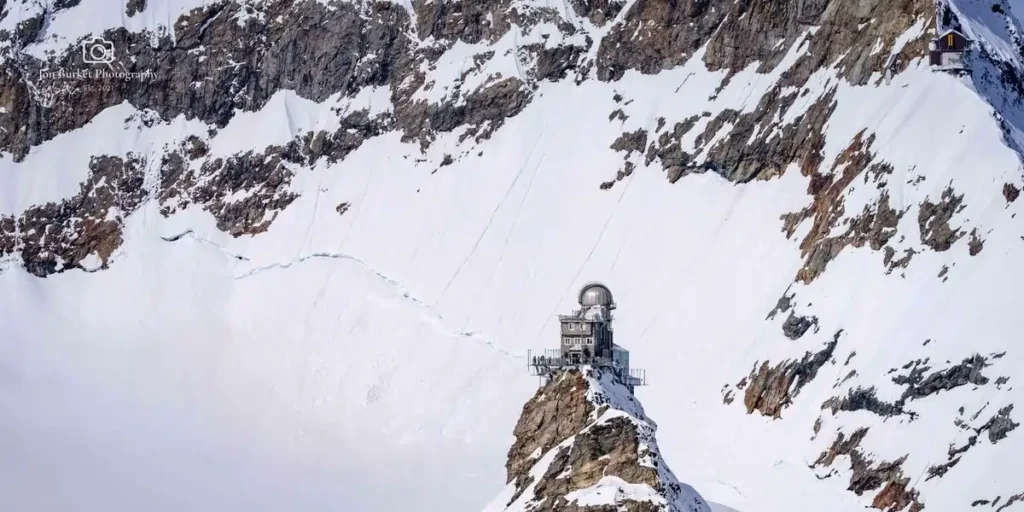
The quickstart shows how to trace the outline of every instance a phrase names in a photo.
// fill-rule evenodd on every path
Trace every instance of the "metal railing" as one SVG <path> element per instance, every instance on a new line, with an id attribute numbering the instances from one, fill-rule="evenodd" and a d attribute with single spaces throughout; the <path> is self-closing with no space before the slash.
<path id="1" fill-rule="evenodd" d="M 547 376 L 557 369 L 577 367 L 587 365 L 614 369 L 625 384 L 630 387 L 643 386 L 647 385 L 645 369 L 631 368 L 623 368 L 618 362 L 611 358 L 595 356 L 586 356 L 581 354 L 573 353 L 566 355 L 559 349 L 545 349 L 538 355 L 534 355 L 533 350 L 528 350 L 527 364 L 533 374 L 539 376 Z"/>
<path id="2" fill-rule="evenodd" d="M 562 353 L 561 349 L 544 349 L 540 355 L 533 355 L 532 351 L 528 351 L 528 366 L 534 367 L 541 366 L 553 367 L 589 365 L 598 366 L 616 366 L 614 361 L 610 358 L 595 356 L 587 356 L 582 354 L 574 353 L 567 355 Z"/>
<path id="3" fill-rule="evenodd" d="M 619 375 L 626 383 L 626 384 L 634 387 L 647 385 L 646 374 L 646 369 L 630 368 L 627 375 Z"/>

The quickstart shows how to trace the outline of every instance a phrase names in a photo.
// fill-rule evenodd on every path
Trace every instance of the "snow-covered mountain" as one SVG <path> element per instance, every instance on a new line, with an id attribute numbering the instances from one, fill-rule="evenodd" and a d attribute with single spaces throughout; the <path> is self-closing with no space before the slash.
<path id="1" fill-rule="evenodd" d="M 1024 362 L 1018 318 L 1024 284 L 1022 206 L 1024 127 L 1020 2 L 963 0 L 536 0 L 371 2 L 359 0 L 8 0 L 0 2 L 0 436 L 0 505 L 17 510 L 481 510 L 506 485 L 505 456 L 520 407 L 537 388 L 525 369 L 525 350 L 556 346 L 557 314 L 572 309 L 579 284 L 600 278 L 617 296 L 616 336 L 653 382 L 636 393 L 658 425 L 658 445 L 677 476 L 710 501 L 742 512 L 861 509 L 950 511 L 1022 509 L 1020 404 Z M 928 41 L 951 27 L 971 39 L 965 76 L 936 72 L 927 64 Z"/>
<path id="2" fill-rule="evenodd" d="M 607 369 L 584 367 L 554 374 L 525 405 L 514 432 L 516 440 L 509 452 L 506 488 L 483 510 L 488 511 L 569 511 L 580 512 L 608 510 L 635 512 L 710 512 L 709 506 L 695 490 L 677 480 L 658 449 L 655 434 L 657 425 L 644 414 L 643 408 L 617 374 Z"/>

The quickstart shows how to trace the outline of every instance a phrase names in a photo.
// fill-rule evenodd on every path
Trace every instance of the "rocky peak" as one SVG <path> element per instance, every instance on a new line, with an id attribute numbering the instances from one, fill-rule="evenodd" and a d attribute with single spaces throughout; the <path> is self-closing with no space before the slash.
<path id="1" fill-rule="evenodd" d="M 491 511 L 551 511 L 710 512 L 710 508 L 693 488 L 678 481 L 663 459 L 655 441 L 656 424 L 646 416 L 641 405 L 615 374 L 597 368 L 586 367 L 558 373 L 526 403 L 514 431 L 516 440 L 508 453 L 506 489 L 484 510 Z"/>

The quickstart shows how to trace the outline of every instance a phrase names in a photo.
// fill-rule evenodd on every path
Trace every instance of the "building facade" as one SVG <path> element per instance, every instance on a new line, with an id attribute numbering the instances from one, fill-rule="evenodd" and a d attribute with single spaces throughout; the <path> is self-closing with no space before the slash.
<path id="1" fill-rule="evenodd" d="M 644 370 L 630 368 L 629 352 L 614 343 L 611 312 L 616 306 L 609 287 L 597 282 L 592 282 L 583 286 L 578 295 L 579 308 L 568 315 L 559 315 L 560 349 L 546 350 L 539 354 L 528 353 L 527 360 L 532 372 L 544 382 L 561 370 L 587 366 L 611 370 L 631 392 L 636 387 L 646 385 L 646 375 Z"/>
<path id="2" fill-rule="evenodd" d="M 965 53 L 970 44 L 970 40 L 959 31 L 950 29 L 945 31 L 938 37 L 929 43 L 929 64 L 939 70 L 952 71 L 958 71 L 966 69 L 964 58 Z"/>
<path id="3" fill-rule="evenodd" d="M 601 283 L 593 282 L 583 286 L 578 295 L 579 309 L 568 315 L 559 315 L 562 353 L 565 358 L 575 361 L 586 361 L 596 358 L 611 359 L 613 343 L 612 320 L 611 312 L 615 306 L 610 290 Z"/>

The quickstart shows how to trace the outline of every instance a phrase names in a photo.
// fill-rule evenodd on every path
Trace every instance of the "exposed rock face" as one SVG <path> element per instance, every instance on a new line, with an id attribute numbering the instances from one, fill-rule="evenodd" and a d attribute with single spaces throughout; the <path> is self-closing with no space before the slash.
<path id="1" fill-rule="evenodd" d="M 849 457 L 851 474 L 848 489 L 858 495 L 871 491 L 877 491 L 872 501 L 872 507 L 889 512 L 899 512 L 903 511 L 918 512 L 925 508 L 918 500 L 919 492 L 909 487 L 911 478 L 904 476 L 902 468 L 905 458 L 890 462 L 876 462 L 866 455 L 859 446 L 868 432 L 868 428 L 860 428 L 848 438 L 843 433 L 839 433 L 836 439 L 827 451 L 823 452 L 815 462 L 814 467 L 829 467 L 836 463 L 837 457 L 845 455 Z"/>
<path id="2" fill-rule="evenodd" d="M 82 193 L 61 203 L 31 207 L 20 216 L 0 218 L 0 257 L 17 255 L 27 270 L 40 277 L 77 268 L 87 268 L 79 264 L 93 252 L 99 259 L 101 269 L 106 267 L 112 254 L 122 243 L 121 230 L 124 217 L 134 212 L 148 199 L 156 200 L 164 217 L 193 205 L 200 206 L 215 218 L 219 229 L 234 236 L 258 234 L 266 230 L 277 215 L 299 196 L 288 188 L 298 168 L 311 166 L 322 158 L 330 162 L 341 160 L 368 139 L 383 134 L 395 125 L 389 112 L 370 117 L 366 110 L 357 110 L 341 118 L 339 128 L 333 131 L 308 132 L 283 145 L 222 157 L 211 157 L 206 141 L 196 136 L 188 137 L 176 147 L 167 148 L 158 165 L 159 177 L 150 190 L 143 188 L 143 175 L 147 163 L 141 156 L 129 154 L 127 158 L 105 155 L 94 157 L 91 162 L 89 178 L 81 184 Z M 142 123 L 154 122 L 146 117 Z"/>
<path id="3" fill-rule="evenodd" d="M 969 253 L 971 256 L 975 256 L 981 252 L 984 247 L 985 240 L 981 238 L 978 233 L 976 228 L 971 231 L 968 245 L 969 249 Z"/>
<path id="4" fill-rule="evenodd" d="M 113 252 L 121 244 L 124 217 L 136 210 L 147 197 L 148 193 L 143 187 L 145 161 L 133 155 L 126 159 L 105 156 L 95 157 L 90 161 L 90 175 L 81 186 L 78 194 L 59 203 L 50 203 L 30 208 L 17 218 L 0 217 L 0 257 L 20 254 L 26 271 L 41 277 L 70 268 L 80 268 L 91 271 L 106 267 Z"/>
<path id="5" fill-rule="evenodd" d="M 704 62 L 711 70 L 728 70 L 728 76 L 758 61 L 757 72 L 767 72 L 779 65 L 783 56 L 796 48 L 806 50 L 793 66 L 783 71 L 781 81 L 760 98 L 754 111 L 742 113 L 726 108 L 707 125 L 704 135 L 697 139 L 696 153 L 707 149 L 706 156 L 693 162 L 691 153 L 672 148 L 673 139 L 660 140 L 660 150 L 672 156 L 661 161 L 671 182 L 690 173 L 711 170 L 732 181 L 742 182 L 779 175 L 792 163 L 798 164 L 806 175 L 813 173 L 821 163 L 822 131 L 833 111 L 834 89 L 820 96 L 806 112 L 785 125 L 777 122 L 793 104 L 813 71 L 834 63 L 847 81 L 860 85 L 867 83 L 872 71 L 882 67 L 889 50 L 879 52 L 879 46 L 890 50 L 898 37 L 920 19 L 931 17 L 932 3 L 919 0 L 849 3 L 821 1 L 807 2 L 725 2 L 691 1 L 666 4 L 639 0 L 623 15 L 623 19 L 601 40 L 597 58 L 598 77 L 603 80 L 618 80 L 629 68 L 645 73 L 656 73 L 683 63 L 705 44 Z M 901 62 L 923 54 L 927 43 L 922 36 L 903 47 Z M 708 149 L 703 146 L 728 124 L 728 133 Z M 823 29 L 806 33 L 815 24 Z"/>
<path id="6" fill-rule="evenodd" d="M 812 327 L 817 325 L 817 317 L 798 316 L 791 312 L 787 318 L 783 325 L 783 331 L 787 338 L 795 340 L 801 337 Z"/>
<path id="7" fill-rule="evenodd" d="M 990 442 L 994 444 L 1006 438 L 1008 433 L 1020 426 L 1020 423 L 1014 421 L 1010 418 L 1010 414 L 1013 409 L 1013 403 L 1002 409 L 977 431 L 980 432 L 987 432 L 987 436 Z"/>
<path id="8" fill-rule="evenodd" d="M 670 4 L 640 0 L 623 13 L 626 1 L 570 1 L 572 10 L 598 27 L 618 20 L 597 44 L 553 9 L 524 2 L 412 2 L 412 13 L 398 4 L 383 2 L 295 2 L 280 0 L 251 4 L 222 0 L 186 13 L 164 34 L 113 29 L 100 34 L 122 52 L 117 61 L 124 71 L 153 73 L 147 80 L 101 79 L 87 88 L 68 87 L 64 80 L 40 72 L 61 69 L 84 69 L 80 51 L 68 51 L 43 62 L 19 51 L 41 36 L 47 15 L 78 3 L 69 1 L 24 21 L 16 32 L 0 34 L 0 39 L 13 43 L 2 50 L 19 63 L 0 79 L 0 98 L 12 114 L 0 119 L 0 149 L 22 159 L 30 147 L 84 124 L 104 108 L 126 101 L 141 109 L 152 109 L 168 120 L 181 113 L 221 127 L 239 110 L 259 109 L 279 90 L 288 89 L 317 102 L 337 93 L 349 96 L 368 86 L 390 87 L 398 127 L 413 139 L 430 138 L 424 131 L 444 131 L 485 119 L 495 122 L 517 114 L 528 99 L 528 84 L 511 77 L 494 77 L 501 85 L 476 101 L 479 108 L 456 101 L 427 102 L 412 96 L 427 84 L 423 70 L 455 42 L 492 44 L 511 30 L 529 31 L 540 23 L 554 24 L 562 36 L 573 41 L 525 44 L 519 49 L 523 62 L 533 60 L 525 74 L 533 80 L 561 80 L 576 70 L 582 79 L 593 66 L 601 80 L 617 80 L 628 68 L 651 74 L 683 63 L 701 46 L 708 44 L 704 59 L 709 68 L 737 71 L 758 60 L 762 72 L 772 69 L 793 46 L 806 44 L 808 49 L 784 84 L 764 97 L 757 111 L 748 115 L 734 142 L 726 143 L 718 152 L 738 151 L 740 136 L 746 142 L 753 128 L 787 109 L 797 93 L 781 95 L 781 87 L 802 86 L 811 71 L 838 60 L 845 77 L 859 86 L 879 66 L 896 38 L 916 20 L 929 15 L 930 1 L 865 2 L 852 6 L 827 1 L 754 3 L 695 0 Z M 720 157 L 716 167 L 742 180 L 757 172 L 748 158 Z M 778 158 L 792 162 L 804 137 L 796 133 L 777 144 L 789 146 Z M 131 17 L 147 9 L 147 1 L 127 1 L 125 15 Z M 903 50 L 909 57 L 923 53 L 923 42 L 914 41 Z M 813 25 L 826 26 L 805 40 L 799 37 Z M 795 123 L 803 127 L 815 124 L 811 116 Z M 593 44 L 600 45 L 594 57 L 585 58 Z M 862 27 L 869 18 L 886 21 Z M 743 164 L 742 172 L 726 168 Z M 874 43 L 880 38 L 883 44 L 880 52 Z"/>
<path id="9" fill-rule="evenodd" d="M 598 26 L 602 26 L 613 19 L 620 13 L 626 2 L 621 0 L 570 0 L 573 9 L 577 15 L 588 18 L 593 23 Z"/>
<path id="10" fill-rule="evenodd" d="M 321 102 L 333 94 L 353 95 L 366 86 L 391 87 L 398 128 L 414 139 L 430 139 L 428 131 L 449 131 L 464 124 L 497 123 L 521 110 L 530 97 L 524 82 L 512 76 L 476 90 L 461 91 L 469 101 L 428 102 L 411 98 L 425 80 L 421 68 L 426 66 L 456 40 L 493 40 L 511 28 L 509 17 L 528 25 L 545 17 L 540 13 L 518 13 L 505 3 L 463 13 L 456 2 L 419 3 L 418 28 L 421 37 L 435 36 L 444 41 L 440 48 L 421 46 L 412 31 L 408 11 L 394 3 L 336 2 L 329 6 L 315 1 L 294 2 L 279 0 L 251 5 L 224 0 L 191 11 L 174 23 L 171 35 L 113 29 L 101 34 L 117 48 L 117 64 L 127 73 L 148 73 L 144 80 L 98 77 L 86 87 L 69 87 L 66 79 L 46 71 L 88 68 L 80 51 L 68 51 L 46 62 L 17 52 L 36 38 L 45 19 L 42 15 L 24 27 L 22 35 L 0 34 L 0 41 L 9 38 L 15 43 L 6 49 L 19 64 L 0 76 L 0 96 L 10 115 L 0 116 L 0 151 L 9 152 L 19 161 L 31 147 L 85 124 L 103 109 L 127 101 L 139 109 L 151 109 L 167 120 L 180 114 L 222 127 L 239 111 L 260 109 L 278 90 L 291 89 L 302 97 Z M 583 49 L 579 47 L 547 48 L 540 44 L 532 49 L 543 56 L 535 75 L 540 79 L 561 79 L 575 66 Z M 145 2 L 128 2 L 127 16 L 145 10 Z M 355 51 L 337 52 L 338 47 Z"/>
<path id="11" fill-rule="evenodd" d="M 521 482 L 533 464 L 530 454 L 547 452 L 555 445 L 579 432 L 589 422 L 595 407 L 593 403 L 587 399 L 585 392 L 587 382 L 582 373 L 572 372 L 559 379 L 553 381 L 543 388 L 547 392 L 538 395 L 524 406 L 523 412 L 514 430 L 516 441 L 510 449 L 506 466 L 509 481 Z"/>
<path id="12" fill-rule="evenodd" d="M 391 118 L 385 114 L 370 119 L 365 111 L 357 111 L 341 119 L 341 127 L 333 132 L 310 132 L 283 146 L 271 146 L 260 152 L 251 151 L 226 158 L 206 158 L 205 144 L 200 139 L 189 139 L 175 152 L 166 153 L 162 164 L 160 186 L 161 213 L 168 215 L 191 204 L 200 204 L 216 218 L 220 229 L 235 236 L 259 233 L 267 229 L 279 211 L 287 207 L 297 196 L 287 187 L 298 166 L 310 166 L 322 157 L 330 161 L 339 160 L 360 146 L 366 139 L 381 134 L 391 126 Z M 232 200 L 230 196 L 245 193 L 242 199 Z"/>
<path id="13" fill-rule="evenodd" d="M 841 332 L 838 332 L 818 353 L 807 352 L 800 360 L 786 360 L 772 367 L 767 360 L 755 366 L 748 378 L 744 379 L 737 387 L 745 390 L 744 403 L 748 412 L 759 411 L 764 415 L 779 418 L 783 409 L 790 404 L 804 386 L 816 377 L 818 370 L 830 360 L 837 345 Z"/>
<path id="14" fill-rule="evenodd" d="M 982 370 L 988 365 L 985 357 L 976 354 L 965 359 L 960 363 L 949 368 L 931 373 L 925 376 L 925 372 L 931 368 L 925 365 L 928 361 L 908 363 L 903 369 L 911 368 L 907 375 L 898 375 L 892 379 L 894 383 L 908 386 L 901 396 L 901 400 L 917 400 L 944 391 L 970 384 L 977 385 L 986 385 L 990 380 L 982 374 Z"/>
<path id="15" fill-rule="evenodd" d="M 894 42 L 918 17 L 930 15 L 934 7 L 931 2 L 912 0 L 890 2 L 868 1 L 854 4 L 824 0 L 793 2 L 719 2 L 703 0 L 684 0 L 672 2 L 637 0 L 623 16 L 623 20 L 601 41 L 597 60 L 598 76 L 603 80 L 618 80 L 629 68 L 645 73 L 654 73 L 683 63 L 702 46 L 707 45 L 704 61 L 709 68 L 737 71 L 755 62 L 760 62 L 758 70 L 763 72 L 774 68 L 793 45 L 808 43 L 810 52 L 795 66 L 794 81 L 800 86 L 812 70 L 837 60 L 845 78 L 856 84 L 867 83 L 872 69 L 880 69 Z M 906 47 L 907 55 L 920 55 L 926 46 L 922 39 Z M 813 33 L 805 42 L 801 37 L 810 26 L 825 26 L 829 29 Z M 873 46 L 878 39 L 882 39 L 884 52 L 877 52 Z M 883 22 L 865 27 L 872 18 Z"/>
<path id="16" fill-rule="evenodd" d="M 1008 203 L 1012 203 L 1019 197 L 1020 193 L 1020 189 L 1015 185 L 1011 183 L 1005 183 L 1002 190 L 1003 195 L 1007 202 Z"/>
<path id="17" fill-rule="evenodd" d="M 844 398 L 834 397 L 826 401 L 822 406 L 823 409 L 828 408 L 835 414 L 840 411 L 851 411 L 866 410 L 883 417 L 889 417 L 905 413 L 902 400 L 892 403 L 886 402 L 878 398 L 875 387 L 864 388 L 858 387 L 850 391 Z M 912 412 L 907 414 L 913 416 Z"/>
<path id="18" fill-rule="evenodd" d="M 597 60 L 597 76 L 602 80 L 616 80 L 622 77 L 627 69 L 635 69 L 645 73 L 654 73 L 683 63 L 700 47 L 719 24 L 727 12 L 705 0 L 687 0 L 676 2 L 662 2 L 655 0 L 637 0 L 624 15 L 624 21 L 613 28 L 600 44 Z"/>
<path id="19" fill-rule="evenodd" d="M 145 10 L 146 8 L 147 0 L 128 0 L 126 6 L 126 15 L 130 17 Z"/>
<path id="20" fill-rule="evenodd" d="M 989 359 L 998 358 L 998 354 L 988 357 L 976 354 L 942 370 L 929 372 L 928 359 L 911 361 L 902 367 L 903 373 L 893 368 L 892 382 L 905 388 L 897 399 L 890 402 L 878 397 L 876 389 L 857 387 L 841 398 L 835 397 L 826 401 L 822 406 L 834 415 L 840 412 L 866 411 L 884 418 L 902 416 L 914 420 L 920 415 L 909 408 L 916 401 L 965 386 L 986 386 L 991 380 L 981 373 L 989 364 Z M 916 490 L 908 487 L 910 479 L 904 475 L 901 468 L 906 456 L 891 462 L 874 463 L 857 446 L 867 434 L 868 428 L 861 428 L 848 437 L 841 431 L 830 449 L 819 458 L 815 466 L 832 466 L 837 454 L 848 455 L 852 472 L 850 489 L 858 494 L 868 490 L 879 490 L 873 501 L 873 507 L 888 511 L 919 510 L 924 509 L 924 501 Z M 985 421 L 983 414 L 987 404 L 972 415 L 965 416 L 963 406 L 953 422 L 967 439 L 960 438 L 951 443 L 942 460 L 927 467 L 927 480 L 944 477 L 985 436 L 993 446 L 1005 438 L 1020 425 L 1011 419 L 1012 404 L 1003 407 Z"/>
<path id="21" fill-rule="evenodd" d="M 983 386 L 989 383 L 989 379 L 982 374 L 982 370 L 988 365 L 985 357 L 976 354 L 951 367 L 930 373 L 931 367 L 927 365 L 928 360 L 913 361 L 903 366 L 902 370 L 908 370 L 907 374 L 898 374 L 891 378 L 892 382 L 905 388 L 901 395 L 895 400 L 891 402 L 878 398 L 875 387 L 864 388 L 860 387 L 853 389 L 844 397 L 834 397 L 828 400 L 822 405 L 822 409 L 830 409 L 832 413 L 866 410 L 884 418 L 900 415 L 906 415 L 913 419 L 917 417 L 917 413 L 907 408 L 910 402 L 967 385 Z"/>
<path id="22" fill-rule="evenodd" d="M 891 462 L 874 460 L 859 447 L 868 432 L 869 428 L 859 428 L 849 437 L 841 431 L 827 451 L 823 452 L 815 462 L 814 467 L 825 468 L 834 467 L 838 457 L 844 455 L 848 457 L 851 472 L 849 489 L 860 496 L 869 491 L 876 492 L 872 502 L 872 507 L 889 512 L 920 511 L 926 508 L 920 497 L 920 493 L 910 486 L 911 479 L 904 474 L 902 467 L 907 457 L 903 457 Z M 1007 434 L 1020 425 L 1008 417 L 1014 406 L 1010 405 L 999 410 L 992 418 L 975 428 L 958 418 L 955 423 L 971 435 L 963 446 L 950 445 L 945 462 L 934 464 L 927 469 L 926 481 L 944 476 L 961 461 L 965 454 L 979 442 L 979 436 L 985 432 L 990 444 L 996 444 L 1006 438 Z M 862 407 L 876 413 L 883 413 L 876 407 Z M 975 504 L 988 504 L 989 500 L 977 500 Z M 836 472 L 830 471 L 825 477 L 833 476 Z M 869 395 L 874 402 L 874 390 Z M 971 421 L 978 419 L 976 413 Z"/>
<path id="23" fill-rule="evenodd" d="M 246 8 L 232 2 L 220 2 L 196 10 L 178 20 L 174 27 L 174 39 L 165 36 L 154 46 L 151 34 L 129 32 L 122 29 L 108 31 L 101 35 L 132 58 L 117 60 L 130 71 L 145 71 L 157 74 L 152 79 L 131 81 L 125 80 L 95 81 L 93 89 L 65 88 L 60 79 L 36 83 L 37 92 L 31 94 L 25 83 L 46 69 L 71 69 L 84 67 L 79 53 L 68 52 L 53 62 L 26 60 L 21 67 L 23 74 L 12 78 L 7 88 L 21 88 L 25 102 L 16 106 L 16 117 L 28 119 L 31 112 L 36 112 L 27 128 L 24 144 L 32 146 L 85 123 L 103 109 L 127 100 L 137 107 L 154 109 L 166 120 L 182 113 L 222 127 L 238 108 L 259 108 L 277 88 L 272 82 L 257 88 L 255 82 L 260 76 L 254 69 L 259 65 L 273 66 L 276 51 L 293 52 L 296 48 L 287 44 L 267 44 L 267 38 L 256 37 L 257 23 L 234 23 L 231 18 L 244 13 Z M 292 70 L 274 69 L 274 74 L 291 79 L 298 67 L 330 72 L 317 80 L 345 81 L 351 73 L 340 73 L 335 70 L 305 66 L 304 59 L 316 56 L 311 47 L 320 45 L 316 41 L 308 40 Z M 4 140 L 3 146 L 18 157 L 27 149 Z M 348 24 L 358 33 L 359 23 L 352 11 Z M 308 79 L 298 88 L 314 93 Z M 278 2 L 272 13 L 279 14 L 283 4 Z M 339 11 L 337 22 L 345 18 Z M 199 75 L 206 79 L 194 81 Z"/>
<path id="24" fill-rule="evenodd" d="M 812 219 L 811 229 L 800 244 L 806 262 L 797 275 L 797 280 L 807 283 L 818 277 L 832 260 L 847 246 L 862 247 L 866 245 L 875 251 L 883 249 L 896 232 L 896 228 L 900 219 L 905 212 L 896 211 L 890 206 L 888 193 L 883 190 L 875 204 L 866 206 L 857 217 L 845 218 L 844 194 L 853 181 L 866 173 L 865 180 L 871 179 L 877 184 L 885 174 L 891 173 L 891 168 L 883 162 L 871 163 L 875 156 L 869 151 L 876 138 L 872 135 L 865 138 L 862 133 L 857 135 L 848 147 L 836 158 L 829 173 L 811 173 L 808 191 L 814 198 L 812 205 L 799 212 L 783 216 L 784 230 L 789 238 L 805 219 Z M 832 234 L 836 228 L 845 225 L 846 230 L 839 234 Z M 890 266 L 891 255 L 887 251 L 886 264 Z"/>
<path id="25" fill-rule="evenodd" d="M 710 508 L 693 489 L 677 480 L 662 459 L 655 440 L 656 424 L 646 417 L 640 404 L 615 375 L 605 370 L 587 367 L 557 374 L 526 404 L 514 431 L 516 440 L 509 452 L 507 467 L 508 486 L 485 511 L 547 511 L 710 512 Z"/>
<path id="26" fill-rule="evenodd" d="M 613 150 L 626 153 L 626 159 L 634 152 L 642 152 L 646 146 L 647 142 L 647 130 L 639 129 L 633 132 L 624 133 L 610 145 Z"/>
<path id="27" fill-rule="evenodd" d="M 332 162 L 343 158 L 367 139 L 394 130 L 425 148 L 441 133 L 462 130 L 459 140 L 484 140 L 528 106 L 540 81 L 574 78 L 579 84 L 595 68 L 598 80 L 618 80 L 628 68 L 651 74 L 682 63 L 706 44 L 703 60 L 709 69 L 736 72 L 757 61 L 759 73 L 773 70 L 787 52 L 801 50 L 802 55 L 748 113 L 730 109 L 672 121 L 660 119 L 654 135 L 642 129 L 623 134 L 611 147 L 625 154 L 625 163 L 599 186 L 605 190 L 633 174 L 640 162 L 631 156 L 643 153 L 645 165 L 659 164 L 671 183 L 692 173 L 714 172 L 734 182 L 772 178 L 794 163 L 812 179 L 814 204 L 784 220 L 787 235 L 807 218 L 815 224 L 801 245 L 807 260 L 797 279 L 809 283 L 848 244 L 886 251 L 885 264 L 890 270 L 908 265 L 912 252 L 901 257 L 886 244 L 903 212 L 892 210 L 885 193 L 838 235 L 828 233 L 842 213 L 842 196 L 850 182 L 865 169 L 885 169 L 868 150 L 874 137 L 861 133 L 827 173 L 821 167 L 824 128 L 835 108 L 833 87 L 814 100 L 805 112 L 786 123 L 778 122 L 798 98 L 811 72 L 834 63 L 849 83 L 864 84 L 898 38 L 917 21 L 931 19 L 931 3 L 917 0 L 847 4 L 824 1 L 746 2 L 691 0 L 667 3 L 639 0 L 626 9 L 624 1 L 570 1 L 572 13 L 608 30 L 599 41 L 553 9 L 526 2 L 411 2 L 412 10 L 388 2 L 329 2 L 272 0 L 255 4 L 222 0 L 185 13 L 163 33 L 133 32 L 121 27 L 99 34 L 117 47 L 116 64 L 126 73 L 149 73 L 142 81 L 99 76 L 83 88 L 49 72 L 62 69 L 88 69 L 77 46 L 43 61 L 20 50 L 43 35 L 47 12 L 23 21 L 16 32 L 0 34 L 0 56 L 18 64 L 0 76 L 0 149 L 20 161 L 32 147 L 89 122 L 102 110 L 125 101 L 163 121 L 182 115 L 222 128 L 237 112 L 261 109 L 276 92 L 286 89 L 319 103 L 334 95 L 348 98 L 371 86 L 389 90 L 392 111 L 382 116 L 356 112 L 342 118 L 339 130 L 306 134 L 284 148 L 254 148 L 254 153 L 185 165 L 173 147 L 154 160 L 163 160 L 160 198 L 166 215 L 187 204 L 202 203 L 222 228 L 234 235 L 261 233 L 295 198 L 285 190 L 295 169 L 325 156 Z M 467 75 L 482 73 L 483 64 L 504 56 L 490 50 L 477 53 L 456 84 L 435 84 L 428 73 L 455 43 L 490 44 L 514 30 L 524 38 L 542 23 L 555 28 L 554 33 L 517 46 L 514 57 L 520 76 L 489 75 L 472 88 L 462 84 Z M 262 191 L 230 206 L 223 199 L 258 183 Z M 694 149 L 684 148 L 681 139 L 707 117 Z M 904 59 L 924 54 L 924 38 L 904 46 Z M 133 0 L 126 7 L 127 17 L 146 10 L 147 1 Z M 442 99 L 425 100 L 421 92 L 451 86 Z M 944 244 L 940 212 L 934 222 L 937 248 Z M 187 190 L 194 183 L 205 183 L 206 190 Z M 77 2 L 61 2 L 57 10 L 73 7 Z M 974 241 L 970 251 L 980 251 L 980 241 Z"/>
<path id="28" fill-rule="evenodd" d="M 439 133 L 465 128 L 460 138 L 485 139 L 530 103 L 536 81 L 566 79 L 579 66 L 592 41 L 580 37 L 564 44 L 542 42 L 525 45 L 517 59 L 535 58 L 523 77 L 490 75 L 477 87 L 427 82 L 426 72 L 454 42 L 493 42 L 511 30 L 526 30 L 540 22 L 553 22 L 564 36 L 577 31 L 549 9 L 500 3 L 415 2 L 415 27 L 405 7 L 387 2 L 330 2 L 273 0 L 254 4 L 223 0 L 186 12 L 164 32 L 134 32 L 121 27 L 98 34 L 115 47 L 114 71 L 142 75 L 137 80 L 104 75 L 91 76 L 83 86 L 75 79 L 60 75 L 57 70 L 92 71 L 76 44 L 43 60 L 21 50 L 43 36 L 47 17 L 78 2 L 61 2 L 21 22 L 15 32 L 0 31 L 0 58 L 10 64 L 0 76 L 0 154 L 7 153 L 20 162 L 33 147 L 86 124 L 104 109 L 126 102 L 145 114 L 147 128 L 181 115 L 221 128 L 240 111 L 259 110 L 278 92 L 286 89 L 319 103 L 333 96 L 350 97 L 371 86 L 390 90 L 390 108 L 380 115 L 358 110 L 339 115 L 339 129 L 302 134 L 289 143 L 216 158 L 206 156 L 206 140 L 195 137 L 149 157 L 151 165 L 159 165 L 159 185 L 143 191 L 141 179 L 133 181 L 136 190 L 119 189 L 120 194 L 157 199 L 164 216 L 196 204 L 215 217 L 218 227 L 236 237 L 264 232 L 279 213 L 299 196 L 288 188 L 295 173 L 323 158 L 332 163 L 344 158 L 366 140 L 390 131 L 400 131 L 403 140 L 427 147 Z M 85 253 L 56 249 L 55 232 L 66 233 L 60 245 L 67 246 L 73 230 L 77 246 L 93 248 L 104 265 L 122 241 L 113 219 L 92 228 L 73 220 L 94 216 L 87 203 L 68 201 L 62 206 L 42 205 L 0 220 L 0 258 L 19 260 L 34 274 L 42 276 L 78 267 Z M 443 99 L 429 101 L 416 94 L 445 84 L 454 86 Z M 588 5 L 595 18 L 615 15 L 620 3 Z M 66 225 L 63 229 L 49 228 L 44 242 L 38 229 L 24 236 L 18 225 Z M 127 3 L 125 16 L 133 17 L 147 8 L 147 1 L 133 0 Z M 474 56 L 477 68 L 496 56 L 491 50 Z M 134 203 L 118 213 L 128 215 L 139 205 Z M 103 158 L 126 158 L 114 155 L 96 155 Z"/>
<path id="29" fill-rule="evenodd" d="M 905 386 L 904 390 L 896 400 L 888 402 L 878 398 L 875 387 L 853 389 L 844 397 L 834 397 L 828 400 L 822 405 L 822 409 L 831 409 L 833 415 L 840 411 L 849 411 L 866 410 L 882 417 L 889 417 L 904 414 L 914 419 L 918 414 L 906 408 L 910 402 L 967 385 L 984 386 L 991 380 L 982 374 L 982 370 L 988 366 L 986 357 L 976 354 L 959 363 L 942 370 L 927 373 L 931 368 L 926 360 L 911 361 L 902 367 L 908 373 L 895 375 L 890 381 L 900 386 Z"/>
<path id="30" fill-rule="evenodd" d="M 921 235 L 921 242 L 937 251 L 946 251 L 964 234 L 961 230 L 951 227 L 949 223 L 953 216 L 961 206 L 963 199 L 963 195 L 956 195 L 951 187 L 947 187 L 943 192 L 940 201 L 936 203 L 927 201 L 922 204 L 919 213 L 918 219 Z"/>

